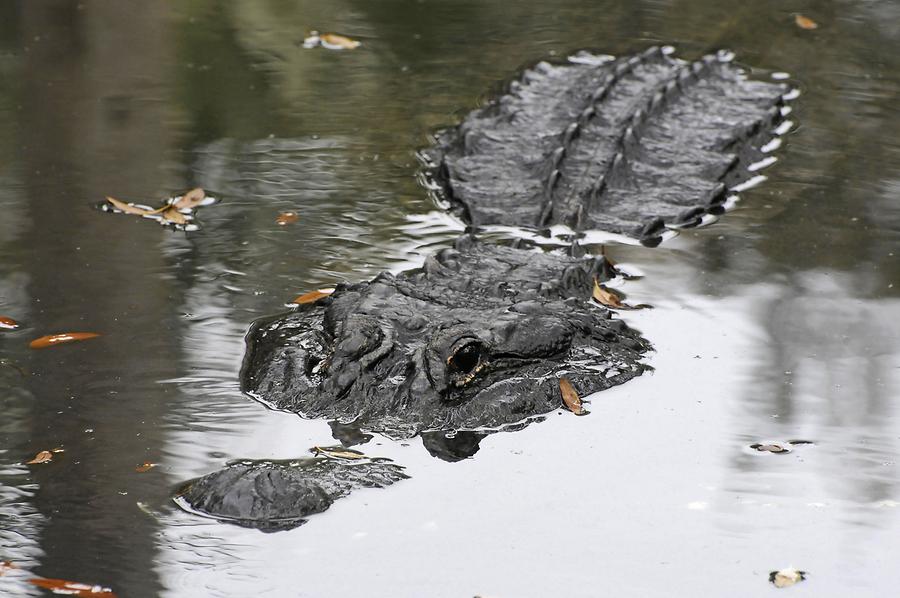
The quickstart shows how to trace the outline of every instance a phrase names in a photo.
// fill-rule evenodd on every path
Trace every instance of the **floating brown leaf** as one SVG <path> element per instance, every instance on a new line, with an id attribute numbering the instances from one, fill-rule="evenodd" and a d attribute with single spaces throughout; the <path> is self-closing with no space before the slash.
<path id="1" fill-rule="evenodd" d="M 288 212 L 280 212 L 276 219 L 276 223 L 281 226 L 293 223 L 299 220 L 299 215 L 294 212 L 288 211 Z"/>
<path id="2" fill-rule="evenodd" d="M 0 561 L 0 576 L 3 576 L 7 572 L 11 570 L 18 569 L 18 568 L 13 562 L 9 561 Z"/>
<path id="3" fill-rule="evenodd" d="M 155 214 L 161 211 L 161 209 L 154 210 L 133 205 L 108 196 L 107 195 L 106 201 L 110 203 L 113 207 L 122 212 L 127 214 L 140 215 L 142 216 Z"/>
<path id="4" fill-rule="evenodd" d="M 194 188 L 183 195 L 174 202 L 171 205 L 179 209 L 193 209 L 202 203 L 206 197 L 204 190 L 201 188 Z"/>
<path id="5" fill-rule="evenodd" d="M 604 286 L 595 278 L 592 296 L 597 302 L 605 306 L 618 309 L 627 308 L 622 302 L 618 295 Z"/>
<path id="6" fill-rule="evenodd" d="M 561 377 L 559 381 L 560 392 L 563 400 L 568 409 L 576 415 L 585 415 L 588 413 L 584 408 L 581 399 L 571 383 L 567 378 Z"/>
<path id="7" fill-rule="evenodd" d="M 323 47 L 330 49 L 350 49 L 350 50 L 358 48 L 361 44 L 359 41 L 337 34 L 331 33 L 327 33 L 319 35 L 320 42 Z"/>
<path id="8" fill-rule="evenodd" d="M 633 306 L 623 303 L 619 295 L 615 292 L 609 289 L 604 285 L 600 284 L 595 276 L 592 294 L 593 299 L 599 303 L 612 309 L 627 310 L 649 309 L 653 306 L 646 304 L 638 304 Z"/>
<path id="9" fill-rule="evenodd" d="M 795 24 L 800 28 L 806 30 L 813 30 L 818 28 L 818 24 L 813 20 L 807 17 L 800 14 L 795 14 Z"/>
<path id="10" fill-rule="evenodd" d="M 331 295 L 336 290 L 333 288 L 323 288 L 299 296 L 293 300 L 293 303 L 300 304 L 304 304 L 313 303 L 324 297 Z"/>
<path id="11" fill-rule="evenodd" d="M 43 578 L 34 578 L 28 580 L 31 584 L 51 591 L 56 594 L 75 596 L 81 598 L 85 597 L 94 598 L 116 598 L 116 594 L 109 588 L 97 585 L 92 585 L 59 579 Z"/>
<path id="12" fill-rule="evenodd" d="M 779 588 L 789 587 L 805 579 L 806 573 L 791 567 L 780 570 L 770 572 L 769 581 Z"/>
<path id="13" fill-rule="evenodd" d="M 87 332 L 70 332 L 43 336 L 32 341 L 29 346 L 33 349 L 40 349 L 54 346 L 70 342 L 84 340 L 100 336 L 99 334 Z"/>
<path id="14" fill-rule="evenodd" d="M 11 318 L 3 316 L 0 316 L 0 329 L 9 330 L 14 330 L 19 328 L 19 324 Z"/>
<path id="15" fill-rule="evenodd" d="M 53 455 L 51 451 L 45 450 L 38 452 L 32 460 L 26 462 L 26 464 L 41 464 L 46 463 L 52 461 Z"/>
<path id="16" fill-rule="evenodd" d="M 188 218 L 180 212 L 178 208 L 174 206 L 170 206 L 161 211 L 161 217 L 166 221 L 172 224 L 181 225 L 187 224 Z"/>
<path id="17" fill-rule="evenodd" d="M 135 472 L 143 473 L 148 471 L 157 465 L 157 464 L 149 462 L 145 462 L 139 466 L 135 468 Z"/>
<path id="18" fill-rule="evenodd" d="M 358 451 L 351 450 L 340 447 L 324 447 L 316 446 L 309 449 L 317 456 L 321 454 L 330 457 L 352 460 L 356 460 L 365 458 L 364 454 Z"/>

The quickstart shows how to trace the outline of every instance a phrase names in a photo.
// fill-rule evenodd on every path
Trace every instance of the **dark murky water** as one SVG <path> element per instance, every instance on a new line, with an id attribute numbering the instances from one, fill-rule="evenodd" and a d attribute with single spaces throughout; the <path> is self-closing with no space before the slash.
<path id="1" fill-rule="evenodd" d="M 0 313 L 24 324 L 0 337 L 0 557 L 21 567 L 0 577 L 2 595 L 42 595 L 23 580 L 33 575 L 104 584 L 121 596 L 617 596 L 764 595 L 769 571 L 790 565 L 809 571 L 808 581 L 786 591 L 806 596 L 887 596 L 896 592 L 900 500 L 900 260 L 900 4 L 889 2 L 737 1 L 306 1 L 198 2 L 4 2 L 0 9 Z M 239 393 L 237 378 L 247 325 L 304 291 L 406 267 L 455 236 L 462 226 L 439 213 L 416 179 L 415 148 L 521 65 L 584 47 L 617 54 L 670 42 L 684 58 L 726 46 L 763 78 L 784 70 L 802 90 L 778 162 L 720 223 L 683 234 L 656 249 L 616 245 L 612 255 L 647 276 L 626 285 L 631 298 L 658 308 L 625 315 L 656 344 L 655 373 L 594 397 L 590 418 L 556 414 L 518 433 L 490 435 L 474 458 L 452 465 L 429 457 L 418 439 L 401 444 L 376 437 L 365 449 L 403 463 L 413 479 L 386 490 L 360 491 L 295 531 L 268 535 L 189 516 L 169 501 L 175 485 L 239 457 L 290 458 L 332 441 L 327 423 L 269 411 Z M 91 207 L 105 195 L 150 202 L 191 186 L 203 186 L 223 201 L 200 212 L 202 231 L 181 234 L 137 218 L 102 214 Z M 312 28 L 340 31 L 364 42 L 356 51 L 303 50 L 298 44 Z M 100 332 L 101 338 L 42 351 L 27 348 L 35 336 L 73 330 Z M 759 454 L 746 447 L 756 441 L 810 439 L 787 455 Z M 65 448 L 46 466 L 22 466 L 38 449 Z M 802 32 L 792 21 L 796 11 L 818 20 L 820 29 Z M 299 223 L 277 227 L 275 217 L 285 209 L 299 213 Z M 160 465 L 144 474 L 134 470 L 146 460 Z"/>

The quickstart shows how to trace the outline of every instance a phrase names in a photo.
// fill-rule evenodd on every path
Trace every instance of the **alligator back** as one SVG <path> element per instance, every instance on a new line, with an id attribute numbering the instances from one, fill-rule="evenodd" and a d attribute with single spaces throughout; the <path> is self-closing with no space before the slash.
<path id="1" fill-rule="evenodd" d="M 785 85 L 748 80 L 725 54 L 708 55 L 691 64 L 674 58 L 655 46 L 638 55 L 617 59 L 580 52 L 558 66 L 542 61 L 509 85 L 509 92 L 467 115 L 459 125 L 437 134 L 435 146 L 423 153 L 430 175 L 443 195 L 469 223 L 537 227 L 563 223 L 576 230 L 599 229 L 632 236 L 652 245 L 667 225 L 695 225 L 705 212 L 719 212 L 731 188 L 750 177 L 748 167 L 763 156 L 759 148 L 772 137 L 772 129 L 780 122 Z"/>

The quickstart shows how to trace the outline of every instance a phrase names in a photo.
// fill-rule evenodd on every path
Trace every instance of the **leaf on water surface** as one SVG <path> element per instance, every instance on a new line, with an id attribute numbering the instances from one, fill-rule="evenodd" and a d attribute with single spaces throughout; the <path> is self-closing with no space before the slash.
<path id="1" fill-rule="evenodd" d="M 97 585 L 92 585 L 60 579 L 44 578 L 34 578 L 27 580 L 34 585 L 49 590 L 54 593 L 58 594 L 81 597 L 100 598 L 117 598 L 115 593 L 109 588 Z"/>
<path id="2" fill-rule="evenodd" d="M 180 209 L 192 209 L 200 205 L 206 197 L 204 190 L 201 188 L 194 188 L 187 192 L 171 204 L 173 207 Z"/>
<path id="3" fill-rule="evenodd" d="M 595 276 L 592 296 L 594 300 L 603 305 L 612 309 L 628 310 L 649 309 L 653 306 L 646 304 L 638 304 L 633 306 L 623 303 L 620 296 L 615 292 L 600 283 Z"/>
<path id="4" fill-rule="evenodd" d="M 195 209 L 214 202 L 214 199 L 206 196 L 205 191 L 201 188 L 194 188 L 180 196 L 166 201 L 163 205 L 155 209 L 126 202 L 110 197 L 106 197 L 107 204 L 102 204 L 101 208 L 107 211 L 109 206 L 122 213 L 153 218 L 163 224 L 169 224 L 182 227 L 186 230 L 195 230 L 196 226 L 192 222 Z"/>
<path id="5" fill-rule="evenodd" d="M 605 287 L 604 285 L 600 284 L 595 277 L 592 295 L 597 302 L 608 307 L 615 308 L 622 308 L 623 305 L 619 296 Z"/>
<path id="6" fill-rule="evenodd" d="M 0 316 L 0 329 L 5 330 L 14 330 L 19 328 L 19 324 L 11 318 L 3 316 Z"/>
<path id="7" fill-rule="evenodd" d="M 342 35 L 331 33 L 326 33 L 319 36 L 322 46 L 329 49 L 357 49 L 361 44 L 361 42 Z"/>
<path id="8" fill-rule="evenodd" d="M 43 336 L 32 341 L 29 346 L 33 349 L 40 349 L 54 346 L 70 342 L 84 340 L 101 336 L 97 333 L 85 332 L 70 332 Z"/>
<path id="9" fill-rule="evenodd" d="M 51 462 L 53 457 L 53 452 L 44 450 L 37 453 L 34 458 L 26 462 L 26 464 L 41 464 Z"/>
<path id="10" fill-rule="evenodd" d="M 135 468 L 135 472 L 140 473 L 144 473 L 157 466 L 157 464 L 149 462 L 144 462 L 144 463 Z"/>
<path id="11" fill-rule="evenodd" d="M 319 300 L 332 294 L 336 290 L 333 288 L 323 288 L 299 296 L 293 300 L 293 303 L 302 304 L 314 303 Z"/>
<path id="12" fill-rule="evenodd" d="M 308 36 L 303 40 L 303 48 L 313 48 L 320 45 L 325 48 L 333 50 L 350 50 L 358 48 L 362 43 L 342 35 L 331 33 L 320 34 L 316 31 L 310 31 Z"/>
<path id="13" fill-rule="evenodd" d="M 800 14 L 795 14 L 795 24 L 800 28 L 806 30 L 813 30 L 818 28 L 818 24 L 813 20 L 805 16 Z"/>
<path id="14" fill-rule="evenodd" d="M 560 392 L 564 403 L 568 409 L 576 415 L 585 415 L 589 413 L 588 411 L 584 409 L 581 399 L 571 383 L 567 378 L 563 377 L 559 379 Z"/>
<path id="15" fill-rule="evenodd" d="M 769 576 L 769 581 L 779 588 L 789 587 L 805 579 L 806 577 L 806 572 L 798 570 L 792 567 L 788 567 L 777 571 L 772 571 Z"/>
<path id="16" fill-rule="evenodd" d="M 142 216 L 156 214 L 164 208 L 154 210 L 152 209 L 140 207 L 114 198 L 106 195 L 106 201 L 116 209 L 127 214 L 138 215 Z"/>
<path id="17" fill-rule="evenodd" d="M 326 447 L 314 446 L 309 450 L 315 455 L 324 455 L 328 457 L 351 460 L 356 460 L 365 458 L 365 454 L 361 452 L 341 447 Z"/>
<path id="18" fill-rule="evenodd" d="M 178 208 L 173 205 L 164 208 L 161 213 L 161 217 L 167 222 L 178 225 L 185 225 L 188 221 L 188 217 L 180 212 Z"/>
<path id="19" fill-rule="evenodd" d="M 280 212 L 276 219 L 276 224 L 283 226 L 299 221 L 299 216 L 296 212 L 288 211 L 286 212 Z"/>

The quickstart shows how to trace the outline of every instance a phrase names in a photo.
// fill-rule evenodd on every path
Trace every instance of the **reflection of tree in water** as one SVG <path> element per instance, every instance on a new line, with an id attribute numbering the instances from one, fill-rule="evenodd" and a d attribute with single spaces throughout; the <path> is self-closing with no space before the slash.
<path id="1" fill-rule="evenodd" d="M 898 354 L 896 339 L 900 333 L 900 305 L 894 300 L 860 300 L 847 296 L 847 286 L 852 285 L 853 277 L 829 270 L 803 272 L 778 290 L 774 298 L 762 300 L 761 321 L 765 342 L 755 349 L 753 373 L 740 400 L 742 431 L 750 439 L 780 439 L 801 438 L 815 441 L 822 456 L 815 462 L 824 464 L 825 471 L 819 472 L 831 495 L 857 503 L 869 503 L 894 497 L 897 479 L 885 471 L 883 464 L 895 460 L 897 448 L 894 443 L 892 396 L 898 381 L 895 371 Z M 772 462 L 745 453 L 738 458 L 737 466 L 742 472 L 759 474 L 767 471 Z"/>

